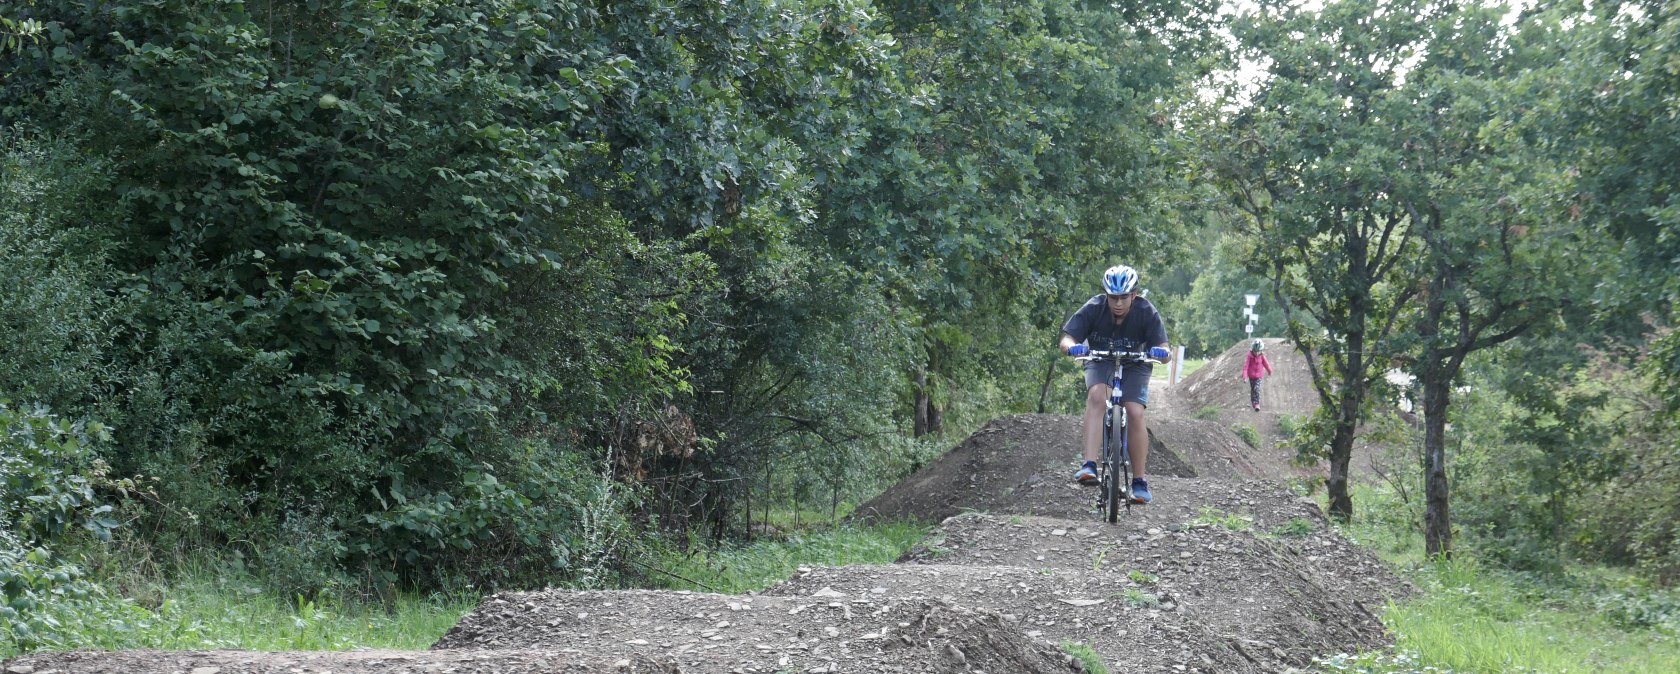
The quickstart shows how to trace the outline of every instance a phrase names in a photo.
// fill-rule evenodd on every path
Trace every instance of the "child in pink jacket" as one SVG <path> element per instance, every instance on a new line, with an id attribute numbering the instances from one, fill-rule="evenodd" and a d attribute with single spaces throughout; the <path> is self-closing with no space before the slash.
<path id="1" fill-rule="evenodd" d="M 1245 363 L 1239 378 L 1248 380 L 1250 385 L 1251 401 L 1254 410 L 1259 412 L 1261 382 L 1264 376 L 1272 375 L 1272 370 L 1266 357 L 1262 352 L 1263 348 L 1263 342 L 1257 338 L 1252 344 L 1250 352 L 1246 356 Z"/>

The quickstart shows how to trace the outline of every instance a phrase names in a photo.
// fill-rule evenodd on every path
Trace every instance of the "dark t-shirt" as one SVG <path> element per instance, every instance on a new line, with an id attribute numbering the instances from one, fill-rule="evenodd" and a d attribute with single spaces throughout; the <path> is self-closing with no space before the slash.
<path id="1" fill-rule="evenodd" d="M 1135 299 L 1123 323 L 1116 325 L 1107 305 L 1106 295 L 1099 294 L 1093 297 L 1072 315 L 1063 326 L 1062 331 L 1077 341 L 1086 342 L 1095 350 L 1143 351 L 1153 346 L 1164 344 L 1168 341 L 1164 324 L 1158 311 L 1149 301 L 1141 297 Z"/>

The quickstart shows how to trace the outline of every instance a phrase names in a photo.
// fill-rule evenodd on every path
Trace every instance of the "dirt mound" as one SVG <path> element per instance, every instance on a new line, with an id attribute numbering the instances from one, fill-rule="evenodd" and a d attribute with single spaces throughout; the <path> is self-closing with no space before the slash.
<path id="1" fill-rule="evenodd" d="M 858 512 L 885 519 L 917 519 L 925 521 L 969 511 L 1031 515 L 1097 523 L 1096 489 L 1071 482 L 1071 468 L 1063 462 L 1041 467 L 1034 473 L 1022 466 L 1013 473 L 991 466 L 982 458 L 973 463 L 983 468 L 960 479 L 946 476 L 933 465 L 859 508 Z M 1184 524 L 1206 512 L 1226 513 L 1252 518 L 1256 526 L 1268 530 L 1299 520 L 1316 531 L 1325 529 L 1325 519 L 1317 504 L 1276 482 L 1259 480 L 1189 478 L 1150 476 L 1155 503 L 1130 508 L 1116 526 L 1127 531 Z M 993 435 L 999 442 L 965 442 L 972 456 L 981 457 L 998 452 L 998 444 L 1007 444 L 1009 435 Z"/>
<path id="2" fill-rule="evenodd" d="M 1170 393 L 1162 397 L 1163 406 L 1181 414 L 1188 415 L 1209 406 L 1224 410 L 1250 410 L 1250 394 L 1248 382 L 1239 378 L 1252 339 L 1238 342 L 1178 383 L 1166 388 Z M 1311 372 L 1303 355 L 1287 340 L 1278 338 L 1263 338 L 1264 351 L 1274 373 L 1264 379 L 1262 393 L 1262 410 L 1273 414 L 1308 415 L 1318 407 L 1319 400 L 1312 384 Z"/>
<path id="3" fill-rule="evenodd" d="M 1004 520 L 969 516 L 957 518 L 940 531 L 944 544 L 966 545 L 961 539 L 983 528 L 994 534 L 1001 563 L 972 566 L 944 563 L 943 545 L 929 546 L 913 564 L 808 568 L 768 592 L 793 597 L 842 595 L 856 606 L 908 598 L 941 599 L 1000 612 L 1032 636 L 1088 643 L 1104 657 L 1111 670 L 1167 671 L 1178 665 L 1197 671 L 1277 671 L 1310 664 L 1313 657 L 1342 650 L 1376 648 L 1390 644 L 1380 620 L 1356 602 L 1331 594 L 1297 553 L 1248 533 L 1209 527 L 1155 533 L 1132 541 L 1099 528 L 1068 530 L 1070 523 L 1040 518 L 1007 525 Z"/>
<path id="4" fill-rule="evenodd" d="M 405 652 L 374 650 L 343 652 L 301 652 L 279 653 L 228 650 L 208 651 L 167 651 L 135 650 L 115 652 L 86 651 L 30 655 L 3 662 L 0 671 L 11 672 L 98 674 L 291 674 L 336 672 L 342 674 L 438 674 L 444 672 L 459 674 L 683 674 L 690 671 L 723 672 L 727 669 L 681 669 L 671 661 L 637 657 L 607 659 L 575 652 L 534 650 Z"/>
<path id="5" fill-rule="evenodd" d="M 968 509 L 1041 514 L 1038 510 L 1016 510 L 1015 504 L 1039 499 L 1024 493 L 1071 486 L 1070 477 L 1078 466 L 1080 418 L 1066 415 L 1014 415 L 996 419 L 931 464 L 857 508 L 853 517 L 938 521 Z M 1149 467 L 1152 483 L 1158 477 L 1210 477 L 1229 478 L 1263 474 L 1239 448 L 1242 442 L 1233 434 L 1212 423 L 1154 415 L 1150 416 L 1151 446 Z M 1072 513 L 1064 510 L 1049 514 Z"/>
<path id="6" fill-rule="evenodd" d="M 1134 570 L 1158 577 L 1162 588 L 1181 587 L 1186 596 L 1198 595 L 1213 587 L 1230 584 L 1241 591 L 1224 596 L 1251 596 L 1302 581 L 1311 585 L 1304 613 L 1320 617 L 1342 615 L 1344 625 L 1364 625 L 1358 632 L 1368 638 L 1371 615 L 1381 611 L 1388 600 L 1408 597 L 1416 590 L 1373 556 L 1331 531 L 1300 520 L 1269 530 L 1243 516 L 1211 513 L 1187 524 L 1124 530 L 1094 522 L 1012 515 L 967 514 L 948 519 L 899 559 L 899 563 L 983 566 L 1025 566 L 1121 575 L 1116 581 L 1126 583 Z M 1228 564 L 1233 557 L 1246 555 L 1261 561 L 1254 564 Z M 1276 608 L 1297 602 L 1263 601 L 1259 605 Z M 1321 601 L 1353 605 L 1328 608 L 1311 605 Z M 1238 625 L 1232 633 L 1242 633 L 1253 625 Z M 1271 576 L 1281 573 L 1285 576 L 1281 582 Z"/>
<path id="7" fill-rule="evenodd" d="M 1069 641 L 1087 644 L 1102 654 L 1112 671 L 1173 671 L 1175 666 L 1188 668 L 1177 671 L 1228 672 L 1255 671 L 1255 665 L 1201 625 L 1177 618 L 1177 608 L 1169 604 L 1141 609 L 1128 609 L 1113 580 L 1065 570 L 1012 566 L 896 565 L 803 568 L 792 578 L 768 590 L 768 594 L 806 601 L 825 599 L 846 602 L 857 610 L 885 603 L 913 600 L 952 602 L 996 612 L 1030 637 L 1054 642 Z"/>
<path id="8" fill-rule="evenodd" d="M 1317 409 L 1319 402 L 1305 358 L 1288 340 L 1265 338 L 1265 352 L 1275 372 L 1263 382 L 1261 411 L 1250 408 L 1248 383 L 1238 377 L 1251 341 L 1240 341 L 1179 383 L 1161 390 L 1155 410 L 1161 413 L 1150 421 L 1153 430 L 1158 418 L 1195 419 L 1232 432 L 1241 427 L 1253 428 L 1256 445 L 1251 447 L 1240 439 L 1236 452 L 1247 457 L 1252 471 L 1244 475 L 1279 479 L 1320 477 L 1327 474 L 1327 463 L 1304 466 L 1295 464 L 1296 449 L 1289 443 L 1293 424 L 1300 421 Z M 1408 469 L 1408 459 L 1361 438 L 1354 443 L 1352 478 L 1373 479 L 1374 473 Z M 1199 442 L 1217 442 L 1211 437 Z M 1237 464 L 1239 472 L 1247 468 Z M 1226 437 L 1238 438 L 1234 432 Z"/>
<path id="9" fill-rule="evenodd" d="M 627 591 L 580 592 L 555 590 L 531 593 L 509 593 L 490 596 L 434 645 L 433 649 L 565 648 L 607 659 L 632 658 L 670 662 L 682 672 L 800 672 L 965 673 L 972 671 L 1041 673 L 1077 671 L 1073 660 L 1048 644 L 1027 638 L 996 614 L 915 596 L 861 602 L 825 595 L 802 597 L 737 596 L 681 592 Z"/>

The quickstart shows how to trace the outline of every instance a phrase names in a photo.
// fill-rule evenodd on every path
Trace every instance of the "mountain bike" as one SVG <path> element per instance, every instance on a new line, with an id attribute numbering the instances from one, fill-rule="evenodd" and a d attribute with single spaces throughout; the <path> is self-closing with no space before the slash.
<path id="1" fill-rule="evenodd" d="M 1120 504 L 1124 503 L 1129 513 L 1132 502 L 1132 479 L 1128 429 L 1128 414 L 1121 402 L 1123 373 L 1126 365 L 1140 363 L 1162 364 L 1144 352 L 1100 351 L 1094 350 L 1075 359 L 1082 362 L 1107 361 L 1115 364 L 1110 383 L 1111 390 L 1105 409 L 1101 460 L 1098 465 L 1099 483 L 1097 510 L 1111 524 L 1117 522 Z"/>

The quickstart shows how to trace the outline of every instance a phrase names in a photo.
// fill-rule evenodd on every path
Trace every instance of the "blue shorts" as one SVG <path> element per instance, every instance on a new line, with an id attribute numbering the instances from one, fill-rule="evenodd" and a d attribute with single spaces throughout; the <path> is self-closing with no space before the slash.
<path id="1" fill-rule="evenodd" d="M 1147 407 L 1148 403 L 1148 389 L 1152 371 L 1152 365 L 1145 363 L 1133 363 L 1126 365 L 1123 371 L 1121 398 L 1122 402 L 1135 402 Z M 1092 362 L 1085 365 L 1084 371 L 1087 390 L 1099 384 L 1110 385 L 1115 364 L 1111 362 Z"/>

